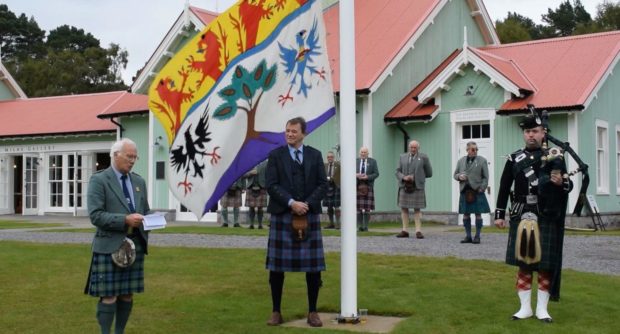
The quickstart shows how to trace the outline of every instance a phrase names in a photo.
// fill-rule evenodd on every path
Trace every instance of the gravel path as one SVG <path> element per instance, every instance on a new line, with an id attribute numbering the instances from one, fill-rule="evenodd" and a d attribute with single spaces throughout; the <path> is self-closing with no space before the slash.
<path id="1" fill-rule="evenodd" d="M 439 257 L 453 257 L 467 259 L 482 259 L 503 262 L 507 238 L 507 234 L 493 233 L 483 234 L 481 245 L 465 244 L 460 244 L 461 233 L 445 231 L 445 228 L 427 229 L 425 239 L 420 240 L 412 238 L 400 239 L 391 236 L 357 237 L 358 252 L 363 253 L 394 255 L 413 255 Z M 579 271 L 615 275 L 620 275 L 620 237 L 612 236 L 591 235 L 593 236 L 566 236 L 564 247 L 564 267 Z M 152 234 L 150 238 L 150 245 L 166 247 L 171 246 L 209 248 L 236 248 L 265 249 L 267 242 L 266 237 L 181 234 Z M 13 240 L 30 242 L 88 244 L 92 242 L 92 233 L 43 232 L 20 230 L 0 230 L 0 240 Z M 340 252 L 340 237 L 324 237 L 324 247 L 327 252 Z"/>

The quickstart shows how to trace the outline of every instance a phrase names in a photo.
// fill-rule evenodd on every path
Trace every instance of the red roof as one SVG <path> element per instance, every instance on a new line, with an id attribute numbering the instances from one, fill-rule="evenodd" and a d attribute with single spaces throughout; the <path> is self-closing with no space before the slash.
<path id="1" fill-rule="evenodd" d="M 440 0 L 356 0 L 355 5 L 356 70 L 356 90 L 369 89 L 385 70 L 398 53 L 412 37 L 432 11 L 440 2 Z M 339 91 L 339 38 L 339 3 L 325 10 L 324 17 L 327 33 L 327 46 L 331 63 L 334 90 Z"/>
<path id="2" fill-rule="evenodd" d="M 486 54 L 509 60 L 518 66 L 534 86 L 536 92 L 524 99 L 512 99 L 501 106 L 500 111 L 508 112 L 526 109 L 526 104 L 533 104 L 538 108 L 561 109 L 583 109 L 589 97 L 594 93 L 597 86 L 604 78 L 605 74 L 613 64 L 620 51 L 620 31 L 610 32 L 533 41 L 481 48 L 481 55 Z M 513 81 L 518 80 L 516 75 L 502 68 L 495 63 L 489 63 Z"/>
<path id="3" fill-rule="evenodd" d="M 430 74 L 384 116 L 384 122 L 403 120 L 420 119 L 425 120 L 430 119 L 432 115 L 438 107 L 434 105 L 434 100 L 428 104 L 423 105 L 417 102 L 417 95 L 438 75 L 462 52 L 458 49 L 454 51 Z"/>
<path id="4" fill-rule="evenodd" d="M 108 120 L 98 119 L 99 114 L 119 114 L 140 111 L 148 112 L 148 99 L 146 95 L 133 94 L 125 91 L 88 94 L 0 101 L 0 137 L 9 137 L 62 134 L 73 134 L 93 132 L 110 132 L 116 130 L 116 126 Z"/>
<path id="5" fill-rule="evenodd" d="M 193 6 L 189 6 L 189 9 L 206 25 L 208 24 L 218 16 L 218 14 L 217 13 L 206 10 Z"/>

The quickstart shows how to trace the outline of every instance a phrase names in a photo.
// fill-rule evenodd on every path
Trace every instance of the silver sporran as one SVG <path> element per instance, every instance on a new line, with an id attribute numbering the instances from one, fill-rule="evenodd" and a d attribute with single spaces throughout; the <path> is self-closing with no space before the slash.
<path id="1" fill-rule="evenodd" d="M 121 245 L 118 250 L 112 253 L 111 255 L 113 263 L 120 268 L 126 268 L 130 266 L 135 262 L 136 256 L 135 244 L 131 239 L 126 237 Z"/>

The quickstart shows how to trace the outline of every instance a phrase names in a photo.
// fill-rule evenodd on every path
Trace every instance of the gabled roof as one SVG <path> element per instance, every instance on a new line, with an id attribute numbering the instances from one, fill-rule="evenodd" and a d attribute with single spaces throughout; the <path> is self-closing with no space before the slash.
<path id="1" fill-rule="evenodd" d="M 433 21 L 435 17 L 448 2 L 447 0 L 356 0 L 355 5 L 356 67 L 356 91 L 363 91 L 371 90 L 378 85 L 389 72 L 393 69 L 422 33 Z M 335 91 L 339 91 L 339 4 L 330 7 L 325 11 L 324 16 L 327 32 L 327 46 L 331 61 L 333 83 Z M 481 0 L 459 0 L 466 1 L 472 11 L 471 13 L 484 35 L 488 44 L 500 44 L 489 16 Z"/>
<path id="2" fill-rule="evenodd" d="M 35 98 L 20 100 L 0 101 L 0 137 L 13 137 L 78 134 L 109 132 L 115 132 L 117 127 L 110 121 L 97 118 L 99 114 L 108 112 L 113 113 L 128 113 L 138 111 L 148 111 L 147 95 L 132 94 L 124 91 L 114 92 Z"/>
<path id="3" fill-rule="evenodd" d="M 550 110 L 582 110 L 586 108 L 620 59 L 620 31 L 542 40 L 479 48 L 472 48 L 466 45 L 460 50 L 452 54 L 403 99 L 415 99 L 422 104 L 426 104 L 457 75 L 462 74 L 462 69 L 470 65 L 487 76 L 492 84 L 497 84 L 512 94 L 512 98 L 502 105 L 498 110 L 499 114 L 521 113 L 527 110 L 527 104 L 533 104 L 538 108 L 544 108 Z M 414 110 L 399 110 L 403 108 L 411 108 L 411 104 L 405 104 L 400 102 L 384 116 L 386 121 L 406 120 Z"/>
<path id="4" fill-rule="evenodd" d="M 517 112 L 526 110 L 528 104 L 534 104 L 537 108 L 582 110 L 587 107 L 617 63 L 620 55 L 620 31 L 609 32 L 568 37 L 510 44 L 499 46 L 480 48 L 481 52 L 513 61 L 517 64 L 532 82 L 536 89 L 533 94 L 523 99 L 511 99 L 500 107 L 499 113 L 506 113 Z"/>
<path id="5" fill-rule="evenodd" d="M 12 93 L 14 94 L 16 98 L 19 98 L 24 99 L 28 97 L 26 95 L 21 88 L 14 79 L 4 65 L 3 65 L 0 60 L 0 81 L 4 82 Z"/>
<path id="6" fill-rule="evenodd" d="M 368 91 L 380 83 L 396 65 L 426 28 L 433 23 L 434 18 L 450 0 L 355 0 L 356 69 L 356 91 Z M 198 29 L 202 29 L 219 14 L 194 7 L 189 5 L 178 18 L 132 85 L 132 91 L 138 91 L 165 63 L 162 58 L 166 61 L 171 57 L 170 50 L 179 34 L 183 33 L 183 28 L 190 20 Z M 339 91 L 339 4 L 337 3 L 325 9 L 324 16 L 327 33 L 327 46 L 331 61 L 334 89 Z M 494 26 L 481 0 L 458 0 L 466 1 L 488 44 L 500 44 Z"/>
<path id="7" fill-rule="evenodd" d="M 186 28 L 192 24 L 200 31 L 209 23 L 219 15 L 216 13 L 186 4 L 185 8 L 177 18 L 174 23 L 155 50 L 132 84 L 131 89 L 132 92 L 146 92 L 151 81 L 155 76 L 172 57 L 182 41 L 189 36 Z"/>

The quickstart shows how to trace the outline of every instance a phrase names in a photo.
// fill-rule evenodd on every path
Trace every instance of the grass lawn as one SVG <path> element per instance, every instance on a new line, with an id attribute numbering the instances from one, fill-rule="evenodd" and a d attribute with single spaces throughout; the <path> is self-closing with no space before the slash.
<path id="1" fill-rule="evenodd" d="M 0 229 L 16 229 L 35 228 L 39 228 L 58 227 L 66 225 L 62 223 L 39 223 L 24 221 L 11 221 L 8 220 L 4 221 L 0 221 Z"/>
<path id="2" fill-rule="evenodd" d="M 518 302 L 514 289 L 515 268 L 494 262 L 407 256 L 393 256 L 358 254 L 358 306 L 369 310 L 370 314 L 408 316 L 393 333 L 618 333 L 616 318 L 620 310 L 620 277 L 577 272 L 572 270 L 564 270 L 562 303 L 551 303 L 549 309 L 556 322 L 548 325 L 533 319 L 515 322 L 508 317 L 518 309 Z M 126 333 L 345 333 L 340 331 L 267 327 L 265 323 L 271 311 L 270 295 L 264 263 L 265 250 L 169 248 L 152 247 L 146 262 L 146 292 L 135 296 L 135 306 Z M 18 242 L 0 242 L 0 296 L 0 333 L 97 333 L 98 327 L 94 316 L 96 299 L 82 294 L 90 259 L 90 245 L 55 245 Z M 324 286 L 319 297 L 319 311 L 338 313 L 340 302 L 340 254 L 327 253 L 328 270 L 323 275 Z M 282 307 L 285 319 L 305 317 L 307 307 L 304 275 L 290 272 L 286 277 Z"/>

